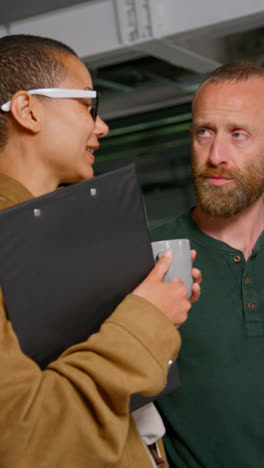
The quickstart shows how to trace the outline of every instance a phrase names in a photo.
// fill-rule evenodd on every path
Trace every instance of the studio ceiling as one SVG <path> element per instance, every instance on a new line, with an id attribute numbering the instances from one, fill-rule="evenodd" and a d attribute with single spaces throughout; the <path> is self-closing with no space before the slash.
<path id="1" fill-rule="evenodd" d="M 183 1 L 175 0 L 57 0 L 22 0 L 0 0 L 0 35 L 23 33 L 36 34 L 53 37 L 63 41 L 74 48 L 92 72 L 96 87 L 102 92 L 102 111 L 105 118 L 113 118 L 190 101 L 194 91 L 202 77 L 223 62 L 245 58 L 264 65 L 264 7 L 263 0 L 224 0 L 220 2 L 216 0 L 187 0 Z"/>

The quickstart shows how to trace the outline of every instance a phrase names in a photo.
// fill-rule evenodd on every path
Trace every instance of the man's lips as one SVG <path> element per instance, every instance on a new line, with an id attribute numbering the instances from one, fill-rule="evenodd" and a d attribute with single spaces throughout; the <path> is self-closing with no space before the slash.
<path id="1" fill-rule="evenodd" d="M 206 177 L 212 185 L 219 186 L 219 185 L 223 185 L 232 181 L 233 179 L 234 178 L 223 177 L 225 176 L 208 175 Z"/>

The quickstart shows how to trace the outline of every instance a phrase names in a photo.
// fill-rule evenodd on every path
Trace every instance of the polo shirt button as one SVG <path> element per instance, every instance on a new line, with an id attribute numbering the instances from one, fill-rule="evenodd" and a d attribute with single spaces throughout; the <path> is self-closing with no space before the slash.
<path id="1" fill-rule="evenodd" d="M 235 255 L 233 259 L 235 263 L 236 262 L 240 262 L 240 256 L 239 255 Z"/>
<path id="2" fill-rule="evenodd" d="M 249 304 L 248 302 L 248 308 L 249 310 L 253 310 L 255 307 L 255 305 L 254 304 L 250 302 Z"/>
<path id="3" fill-rule="evenodd" d="M 169 360 L 168 364 L 169 368 L 173 363 L 173 360 Z"/>
<path id="4" fill-rule="evenodd" d="M 244 282 L 247 286 L 250 282 L 248 278 L 245 278 Z"/>

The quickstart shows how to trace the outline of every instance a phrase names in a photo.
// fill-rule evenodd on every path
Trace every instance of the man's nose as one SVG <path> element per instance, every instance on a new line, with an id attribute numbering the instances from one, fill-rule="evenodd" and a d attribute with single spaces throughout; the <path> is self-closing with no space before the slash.
<path id="1" fill-rule="evenodd" d="M 228 149 L 226 143 L 223 138 L 220 137 L 216 135 L 210 147 L 208 159 L 208 161 L 211 165 L 216 166 L 228 164 Z"/>
<path id="2" fill-rule="evenodd" d="M 94 133 L 95 133 L 97 137 L 103 137 L 107 135 L 109 131 L 109 128 L 107 124 L 98 116 L 97 117 L 95 121 Z"/>

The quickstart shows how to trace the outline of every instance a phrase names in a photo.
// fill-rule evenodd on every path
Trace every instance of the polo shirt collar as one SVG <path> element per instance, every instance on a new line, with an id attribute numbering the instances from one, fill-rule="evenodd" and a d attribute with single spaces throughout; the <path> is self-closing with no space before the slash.
<path id="1" fill-rule="evenodd" d="M 207 248 L 211 248 L 231 253 L 240 252 L 239 250 L 232 247 L 227 244 L 208 235 L 202 231 L 194 221 L 192 215 L 192 211 L 195 209 L 193 208 L 183 216 L 183 220 L 185 227 L 195 239 L 199 244 Z M 259 248 L 263 248 L 264 242 L 264 230 L 259 237 L 254 248 L 254 252 L 258 252 Z"/>

